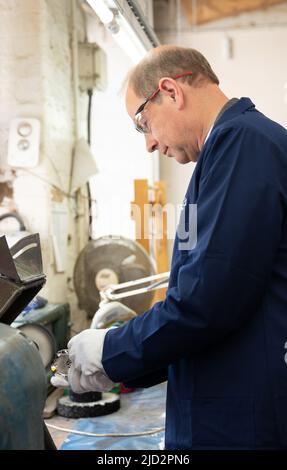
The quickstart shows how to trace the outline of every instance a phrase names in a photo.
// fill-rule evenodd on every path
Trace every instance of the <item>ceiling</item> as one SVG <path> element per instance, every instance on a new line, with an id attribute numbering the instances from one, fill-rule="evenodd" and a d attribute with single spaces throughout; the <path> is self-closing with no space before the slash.
<path id="1" fill-rule="evenodd" d="M 286 3 L 286 0 L 181 0 L 181 5 L 185 16 L 189 24 L 194 25 L 201 25 L 224 18 L 237 16 L 242 13 L 252 12 L 257 10 L 264 10 L 268 8 L 279 4 Z"/>

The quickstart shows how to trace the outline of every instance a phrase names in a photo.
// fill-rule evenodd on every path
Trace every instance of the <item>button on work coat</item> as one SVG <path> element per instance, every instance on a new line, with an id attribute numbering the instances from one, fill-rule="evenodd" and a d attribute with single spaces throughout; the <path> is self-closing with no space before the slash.
<path id="1" fill-rule="evenodd" d="M 187 191 L 180 224 L 192 231 L 189 209 L 190 204 L 197 204 L 197 243 L 193 246 L 183 243 L 177 230 L 172 261 L 170 281 L 165 301 L 157 303 L 143 315 L 135 318 L 120 328 L 110 330 L 106 335 L 103 353 L 103 367 L 113 382 L 123 382 L 129 386 L 148 387 L 168 379 L 165 449 L 238 449 L 287 448 L 287 210 L 287 130 L 260 113 L 248 98 L 242 98 L 220 116 L 201 152 Z"/>

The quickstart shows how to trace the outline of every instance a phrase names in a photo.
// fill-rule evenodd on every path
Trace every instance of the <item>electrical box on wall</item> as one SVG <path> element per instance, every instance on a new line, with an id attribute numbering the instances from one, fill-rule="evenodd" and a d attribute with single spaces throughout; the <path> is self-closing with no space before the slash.
<path id="1" fill-rule="evenodd" d="M 86 92 L 87 90 L 96 88 L 100 90 L 104 90 L 106 86 L 106 55 L 104 51 L 97 44 L 93 43 L 79 43 L 79 82 L 81 91 Z"/>
<path id="2" fill-rule="evenodd" d="M 33 118 L 14 118 L 10 124 L 8 146 L 8 165 L 15 167 L 31 168 L 37 166 L 39 159 L 40 137 L 40 120 Z"/>

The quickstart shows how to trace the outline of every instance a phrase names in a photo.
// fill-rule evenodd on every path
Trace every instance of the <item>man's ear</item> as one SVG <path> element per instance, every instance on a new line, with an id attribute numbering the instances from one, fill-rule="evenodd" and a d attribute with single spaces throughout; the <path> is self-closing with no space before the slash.
<path id="1" fill-rule="evenodd" d="M 168 97 L 177 105 L 178 109 L 181 109 L 184 103 L 184 96 L 183 91 L 180 85 L 173 79 L 169 77 L 164 77 L 160 79 L 159 84 L 159 89 L 162 94 Z"/>

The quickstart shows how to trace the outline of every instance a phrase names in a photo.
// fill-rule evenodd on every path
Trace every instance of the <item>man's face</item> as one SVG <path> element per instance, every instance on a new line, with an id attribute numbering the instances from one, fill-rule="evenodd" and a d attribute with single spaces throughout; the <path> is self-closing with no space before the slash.
<path id="1" fill-rule="evenodd" d="M 146 142 L 146 147 L 149 153 L 158 150 L 161 154 L 171 158 L 175 158 L 179 163 L 183 164 L 197 160 L 197 153 L 195 147 L 195 140 L 190 130 L 190 126 L 185 121 L 185 113 L 180 111 L 174 100 L 167 94 L 161 93 L 161 101 L 152 100 L 148 101 L 143 110 L 140 122 L 149 130 L 144 134 Z M 135 123 L 135 113 L 144 100 L 136 95 L 131 87 L 129 87 L 126 96 L 126 105 L 129 116 Z"/>

